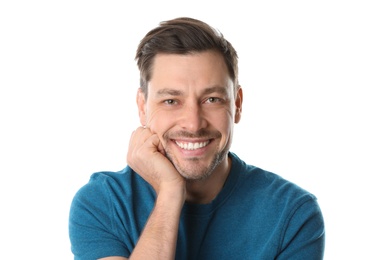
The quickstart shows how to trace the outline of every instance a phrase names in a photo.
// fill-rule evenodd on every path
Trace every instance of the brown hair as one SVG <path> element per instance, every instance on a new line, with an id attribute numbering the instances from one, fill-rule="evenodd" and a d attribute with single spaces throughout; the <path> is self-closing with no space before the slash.
<path id="1" fill-rule="evenodd" d="M 142 91 L 147 95 L 147 83 L 150 82 L 154 58 L 158 53 L 175 54 L 187 54 L 196 52 L 200 52 L 208 50 L 214 50 L 222 54 L 228 69 L 229 74 L 234 83 L 236 91 L 238 87 L 238 57 L 236 52 L 231 43 L 226 40 L 221 33 L 202 21 L 186 17 L 182 17 L 161 22 L 159 26 L 147 33 L 138 46 L 135 59 L 137 63 L 140 73 L 140 86 Z"/>

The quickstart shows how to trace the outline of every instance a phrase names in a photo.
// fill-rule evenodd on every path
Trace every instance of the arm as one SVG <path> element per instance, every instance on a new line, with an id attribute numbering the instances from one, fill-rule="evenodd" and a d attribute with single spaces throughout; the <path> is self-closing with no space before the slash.
<path id="1" fill-rule="evenodd" d="M 141 236 L 130 258 L 131 259 L 174 259 L 175 257 L 177 236 L 180 216 L 181 209 L 185 200 L 178 200 L 177 192 L 172 189 L 165 192 L 160 191 L 160 193 L 157 198 L 154 210 L 150 216 Z"/>
<path id="2" fill-rule="evenodd" d="M 175 254 L 179 219 L 185 196 L 185 182 L 173 166 L 163 154 L 158 137 L 154 135 L 147 129 L 139 128 L 134 132 L 130 141 L 128 159 L 129 165 L 155 189 L 157 196 L 156 201 L 138 241 L 131 241 L 137 243 L 132 250 L 131 259 L 173 259 Z M 128 249 L 118 235 L 116 227 L 113 223 L 113 218 L 119 217 L 110 209 L 113 207 L 110 195 L 116 187 L 111 185 L 106 175 L 94 175 L 87 184 L 78 191 L 72 202 L 69 218 L 69 234 L 75 259 L 97 259 L 103 255 L 110 256 L 102 259 L 125 259 L 129 254 Z"/>
<path id="3" fill-rule="evenodd" d="M 139 127 L 132 135 L 129 146 L 128 160 L 128 164 L 148 182 L 152 185 L 156 192 L 157 196 L 156 202 L 154 208 L 138 241 L 129 259 L 174 259 L 175 255 L 178 230 L 181 211 L 185 200 L 185 181 L 177 171 L 169 160 L 165 157 L 163 148 L 158 137 L 147 128 Z"/>
<path id="4" fill-rule="evenodd" d="M 297 208 L 288 223 L 282 243 L 282 250 L 276 259 L 281 260 L 305 259 L 312 260 L 322 260 L 324 256 L 325 240 L 325 235 L 324 220 L 319 205 L 315 199 L 310 199 Z"/>

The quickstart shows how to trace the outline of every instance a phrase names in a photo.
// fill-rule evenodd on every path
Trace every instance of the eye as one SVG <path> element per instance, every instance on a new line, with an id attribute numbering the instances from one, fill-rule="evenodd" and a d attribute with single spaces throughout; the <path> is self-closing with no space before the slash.
<path id="1" fill-rule="evenodd" d="M 168 105 L 172 105 L 177 104 L 177 101 L 176 101 L 172 99 L 169 99 L 165 100 L 162 102 Z"/>
<path id="2" fill-rule="evenodd" d="M 206 99 L 206 103 L 217 103 L 222 101 L 222 99 L 215 97 L 210 97 Z"/>

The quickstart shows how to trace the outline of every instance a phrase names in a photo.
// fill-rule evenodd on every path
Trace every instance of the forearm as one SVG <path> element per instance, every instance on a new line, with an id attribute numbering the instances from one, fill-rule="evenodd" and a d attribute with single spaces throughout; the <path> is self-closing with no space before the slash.
<path id="1" fill-rule="evenodd" d="M 172 189 L 159 193 L 156 200 L 155 206 L 135 247 L 129 259 L 143 259 L 141 260 L 150 259 L 174 259 L 175 257 L 177 239 L 181 210 L 183 206 L 185 197 L 184 190 L 173 191 Z"/>

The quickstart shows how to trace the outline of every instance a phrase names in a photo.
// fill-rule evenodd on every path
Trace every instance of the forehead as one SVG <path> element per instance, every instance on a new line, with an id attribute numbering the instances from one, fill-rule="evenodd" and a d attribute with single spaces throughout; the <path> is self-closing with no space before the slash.
<path id="1" fill-rule="evenodd" d="M 225 86 L 227 87 L 233 84 L 232 80 L 230 79 L 227 67 L 223 57 L 220 53 L 213 51 L 205 51 L 203 52 L 199 52 L 187 54 L 157 54 L 153 63 L 151 78 L 149 84 L 149 90 L 152 91 L 161 88 L 171 88 L 194 87 L 198 88 L 216 86 Z"/>

